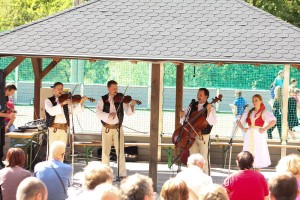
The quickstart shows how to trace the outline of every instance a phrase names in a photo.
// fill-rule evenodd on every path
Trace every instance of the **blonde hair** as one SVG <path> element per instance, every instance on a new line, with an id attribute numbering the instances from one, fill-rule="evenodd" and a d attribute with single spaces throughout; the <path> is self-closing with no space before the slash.
<path id="1" fill-rule="evenodd" d="M 291 154 L 286 156 L 282 158 L 281 158 L 276 167 L 276 171 L 279 172 L 289 172 L 293 174 L 294 175 L 300 174 L 300 156 L 295 154 Z"/>
<path id="2" fill-rule="evenodd" d="M 90 190 L 94 189 L 96 186 L 102 183 L 109 182 L 107 183 L 112 183 L 113 176 L 113 172 L 111 168 L 109 166 L 98 161 L 92 161 L 94 162 L 89 162 L 89 164 L 85 167 L 84 172 L 84 179 L 85 177 L 84 184 L 85 188 L 89 189 Z"/>
<path id="3" fill-rule="evenodd" d="M 93 191 L 95 197 L 97 197 L 94 199 L 101 199 L 99 200 L 105 199 L 116 200 L 120 200 L 120 192 L 118 188 L 109 183 L 105 183 L 98 185 Z"/>
<path id="4" fill-rule="evenodd" d="M 66 144 L 64 142 L 60 141 L 55 141 L 51 144 L 50 149 L 50 158 L 54 159 L 61 158 L 62 154 L 65 154 L 66 146 Z"/>
<path id="5" fill-rule="evenodd" d="M 187 186 L 185 182 L 184 181 L 177 178 L 171 178 L 164 183 L 162 187 L 161 194 L 162 199 L 167 200 L 188 200 L 189 198 L 189 191 Z"/>
<path id="6" fill-rule="evenodd" d="M 229 200 L 226 189 L 222 186 L 218 184 L 214 184 L 205 188 L 205 192 L 203 196 L 202 195 L 202 200 Z"/>

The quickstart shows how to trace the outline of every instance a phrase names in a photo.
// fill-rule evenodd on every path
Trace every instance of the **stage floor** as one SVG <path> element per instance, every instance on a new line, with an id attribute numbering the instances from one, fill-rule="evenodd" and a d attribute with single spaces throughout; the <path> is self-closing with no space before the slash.
<path id="1" fill-rule="evenodd" d="M 70 199 L 74 199 L 80 193 L 81 189 L 81 185 L 83 178 L 83 170 L 85 166 L 85 160 L 76 161 L 74 165 L 74 181 L 72 187 L 68 191 Z M 159 196 L 163 183 L 170 178 L 176 176 L 177 172 L 177 166 L 175 165 L 169 170 L 167 163 L 160 163 L 157 167 L 157 198 L 155 199 L 160 199 Z M 137 173 L 149 176 L 149 163 L 145 162 L 126 162 L 127 175 L 131 175 Z M 213 179 L 213 183 L 222 184 L 225 179 L 228 175 L 228 167 L 225 169 L 218 166 L 212 166 L 211 171 L 211 175 Z M 266 177 L 264 178 L 268 179 L 275 174 L 275 168 L 267 168 L 262 170 L 262 174 Z M 111 166 L 113 170 L 115 176 L 117 173 L 117 163 L 111 161 Z M 237 171 L 237 167 L 232 165 L 231 169 L 231 173 Z M 119 185 L 118 181 L 112 184 Z M 182 170 L 186 167 L 181 167 Z"/>

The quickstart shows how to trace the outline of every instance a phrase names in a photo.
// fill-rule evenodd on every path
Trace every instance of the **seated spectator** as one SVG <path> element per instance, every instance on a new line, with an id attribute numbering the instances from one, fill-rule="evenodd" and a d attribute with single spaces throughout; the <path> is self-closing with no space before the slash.
<path id="1" fill-rule="evenodd" d="M 164 200 L 188 200 L 193 198 L 189 198 L 189 191 L 187 186 L 185 182 L 182 180 L 176 178 L 172 178 L 168 180 L 163 184 L 161 192 L 161 199 Z M 195 198 L 198 199 L 200 198 Z M 195 180 L 197 180 L 196 178 Z"/>
<path id="2" fill-rule="evenodd" d="M 152 179 L 146 176 L 140 174 L 137 174 L 129 176 L 127 178 L 123 179 L 120 186 L 121 194 L 121 199 L 124 200 L 142 200 L 146 199 L 150 200 L 154 200 L 153 184 Z"/>
<path id="3" fill-rule="evenodd" d="M 201 199 L 204 200 L 229 200 L 226 190 L 224 187 L 218 184 L 212 184 L 214 185 L 209 185 L 209 186 L 205 188 L 205 190 L 204 194 L 203 194 Z"/>
<path id="4" fill-rule="evenodd" d="M 2 199 L 5 200 L 14 200 L 16 199 L 16 195 L 15 195 L 20 182 L 26 178 L 31 176 L 31 172 L 28 171 L 22 168 L 24 166 L 25 160 L 25 154 L 23 150 L 19 148 L 10 148 L 7 153 L 6 155 L 6 159 L 7 167 L 3 168 L 0 172 L 0 183 L 2 190 Z"/>
<path id="5" fill-rule="evenodd" d="M 8 132 L 13 132 L 15 129 L 15 127 L 13 123 L 14 123 L 15 118 L 11 119 L 9 118 L 5 118 L 5 126 L 6 124 L 5 130 L 8 134 Z M 8 109 L 7 114 L 11 113 L 13 111 L 14 113 L 15 109 L 12 97 L 9 97 L 9 100 L 6 105 L 9 110 Z"/>
<path id="6" fill-rule="evenodd" d="M 109 183 L 105 183 L 98 185 L 93 191 L 93 198 L 90 200 L 120 200 L 120 193 L 118 189 L 118 188 Z"/>
<path id="7" fill-rule="evenodd" d="M 276 171 L 280 173 L 286 172 L 290 172 L 291 173 L 296 177 L 298 184 L 299 195 L 297 196 L 296 200 L 300 200 L 300 156 L 295 154 L 291 154 L 286 156 L 282 158 L 281 158 L 277 166 L 276 167 Z"/>
<path id="8" fill-rule="evenodd" d="M 84 199 L 84 198 L 89 196 L 90 193 L 93 193 L 93 189 L 97 186 L 103 183 L 107 183 L 112 184 L 113 176 L 113 172 L 111 168 L 109 166 L 98 161 L 92 161 L 94 162 L 89 162 L 89 164 L 85 167 L 84 172 L 84 184 L 83 182 L 84 189 L 78 194 L 76 198 L 79 199 Z"/>
<path id="9" fill-rule="evenodd" d="M 243 151 L 237 155 L 237 164 L 240 170 L 226 178 L 223 184 L 227 191 L 230 200 L 242 200 L 240 199 L 247 200 L 267 200 L 269 194 L 267 182 L 262 174 L 258 172 L 253 170 L 253 166 L 254 158 L 250 152 L 246 151 Z"/>
<path id="10" fill-rule="evenodd" d="M 48 191 L 48 200 L 63 200 L 68 197 L 67 190 L 70 185 L 70 181 L 72 173 L 72 168 L 70 165 L 63 163 L 65 152 L 66 146 L 64 142 L 60 141 L 56 141 L 51 144 L 50 149 L 50 154 L 49 152 L 50 157 L 48 161 L 41 162 L 36 165 L 34 171 L 34 176 L 41 180 L 46 186 Z"/>
<path id="11" fill-rule="evenodd" d="M 295 200 L 297 196 L 298 192 L 298 186 L 296 177 L 290 173 L 280 173 L 269 179 L 270 199 L 273 200 Z"/>
<path id="12" fill-rule="evenodd" d="M 211 185 L 213 184 L 212 179 L 212 178 L 203 172 L 203 171 L 205 164 L 205 160 L 202 155 L 198 153 L 199 154 L 193 154 L 188 157 L 187 166 L 188 168 L 181 172 L 177 174 L 176 178 L 183 180 L 187 185 L 189 189 L 189 191 L 191 191 L 199 197 L 202 195 L 203 190 L 206 186 Z"/>
<path id="13" fill-rule="evenodd" d="M 43 182 L 38 179 L 34 177 L 29 177 L 25 179 L 20 183 L 16 193 L 16 199 L 19 200 L 47 200 L 47 195 L 48 197 L 47 190 L 47 189 Z"/>

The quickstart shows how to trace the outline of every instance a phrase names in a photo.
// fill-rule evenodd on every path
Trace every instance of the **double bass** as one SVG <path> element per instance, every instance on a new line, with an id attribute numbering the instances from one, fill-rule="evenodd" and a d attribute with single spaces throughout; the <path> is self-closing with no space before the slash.
<path id="1" fill-rule="evenodd" d="M 174 131 L 172 138 L 172 141 L 176 148 L 182 149 L 181 150 L 180 154 L 183 154 L 185 158 L 181 158 L 182 160 L 186 160 L 188 156 L 188 151 L 193 144 L 197 135 L 201 137 L 201 131 L 207 127 L 208 123 L 206 120 L 207 116 L 207 108 L 205 107 L 200 111 L 196 111 L 192 112 L 187 123 L 186 123 Z M 218 97 L 214 98 L 211 103 L 212 104 L 222 100 L 223 95 L 219 94 Z"/>

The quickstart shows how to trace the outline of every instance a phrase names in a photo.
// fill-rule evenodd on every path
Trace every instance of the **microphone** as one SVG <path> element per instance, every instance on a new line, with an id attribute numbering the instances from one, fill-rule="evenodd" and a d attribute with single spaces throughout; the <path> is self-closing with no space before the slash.
<path id="1" fill-rule="evenodd" d="M 193 105 L 196 101 L 195 99 L 192 99 L 190 105 L 189 106 Z"/>

